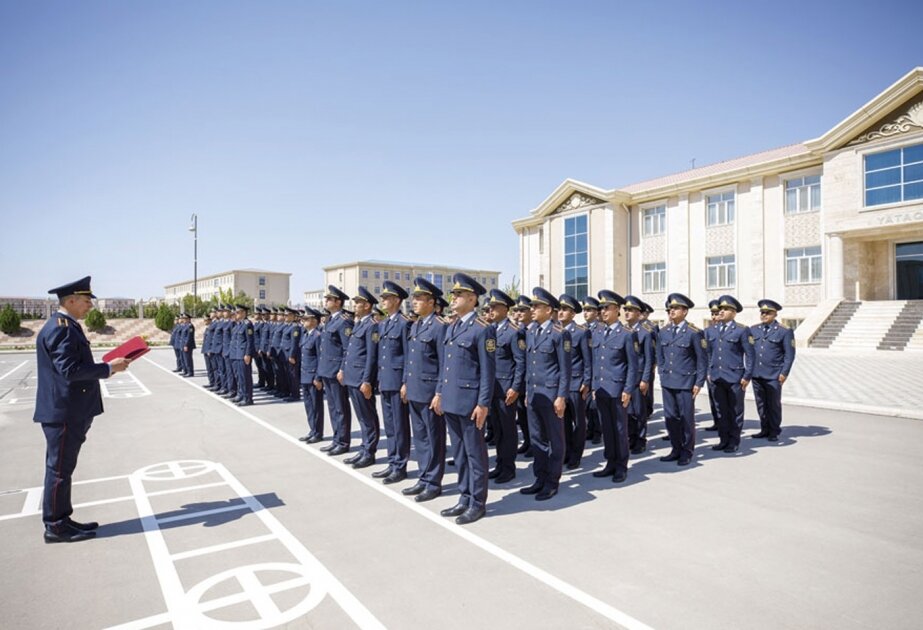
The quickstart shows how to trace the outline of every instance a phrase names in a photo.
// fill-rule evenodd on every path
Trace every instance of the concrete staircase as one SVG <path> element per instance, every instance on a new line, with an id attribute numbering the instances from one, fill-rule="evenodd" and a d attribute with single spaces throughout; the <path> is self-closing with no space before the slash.
<path id="1" fill-rule="evenodd" d="M 860 303 L 850 319 L 845 323 L 837 336 L 829 345 L 830 349 L 843 350 L 877 350 L 880 344 L 904 309 L 906 301 L 867 301 Z"/>
<path id="2" fill-rule="evenodd" d="M 923 324 L 923 300 L 911 300 L 906 302 L 902 310 L 878 346 L 878 350 L 903 350 L 909 347 L 908 344 Z"/>
<path id="3" fill-rule="evenodd" d="M 815 336 L 810 340 L 810 347 L 823 348 L 829 348 L 852 317 L 859 307 L 860 302 L 844 301 L 838 305 L 820 328 Z"/>
<path id="4" fill-rule="evenodd" d="M 909 340 L 905 348 L 906 351 L 923 352 L 923 322 L 921 322 Z"/>

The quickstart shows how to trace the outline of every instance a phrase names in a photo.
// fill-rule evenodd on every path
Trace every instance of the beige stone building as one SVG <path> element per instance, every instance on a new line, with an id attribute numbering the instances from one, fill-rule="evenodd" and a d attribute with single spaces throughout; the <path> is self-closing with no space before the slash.
<path id="1" fill-rule="evenodd" d="M 290 297 L 290 281 L 291 273 L 277 272 L 255 269 L 241 269 L 228 271 L 198 278 L 197 296 L 205 302 L 219 294 L 219 290 L 226 292 L 230 290 L 235 295 L 241 292 L 254 299 L 255 305 L 288 305 Z M 193 279 L 165 286 L 164 290 L 166 303 L 171 304 L 179 303 L 185 295 L 193 295 Z"/>
<path id="2" fill-rule="evenodd" d="M 816 139 L 617 188 L 603 188 L 567 179 L 526 217 L 512 222 L 519 238 L 522 287 L 541 285 L 557 293 L 566 291 L 581 295 L 604 288 L 637 295 L 658 309 L 658 320 L 668 292 L 686 293 L 698 304 L 691 320 L 705 321 L 707 301 L 724 293 L 734 294 L 751 311 L 741 319 L 754 320 L 756 301 L 767 296 L 785 305 L 782 316 L 792 324 L 804 324 L 797 334 L 803 342 L 812 335 L 842 301 L 894 301 L 923 299 L 923 68 L 914 69 L 846 119 Z"/>
<path id="3" fill-rule="evenodd" d="M 406 289 L 411 288 L 413 279 L 419 276 L 426 278 L 438 287 L 446 291 L 450 288 L 453 275 L 459 272 L 465 273 L 476 279 L 487 289 L 501 288 L 499 282 L 500 271 L 461 268 L 439 265 L 378 260 L 364 260 L 324 267 L 324 288 L 305 292 L 304 297 L 306 305 L 316 304 L 317 298 L 321 298 L 328 285 L 334 285 L 351 296 L 356 294 L 358 286 L 364 286 L 376 296 L 380 293 L 384 281 L 389 280 L 396 282 Z"/>

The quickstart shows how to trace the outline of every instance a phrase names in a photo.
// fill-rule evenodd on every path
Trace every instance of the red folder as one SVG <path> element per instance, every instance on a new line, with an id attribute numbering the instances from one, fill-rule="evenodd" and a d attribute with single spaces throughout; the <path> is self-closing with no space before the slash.
<path id="1" fill-rule="evenodd" d="M 136 336 L 114 349 L 107 353 L 103 357 L 103 361 L 108 363 L 116 358 L 123 357 L 132 360 L 139 358 L 151 350 L 145 341 L 140 336 Z"/>

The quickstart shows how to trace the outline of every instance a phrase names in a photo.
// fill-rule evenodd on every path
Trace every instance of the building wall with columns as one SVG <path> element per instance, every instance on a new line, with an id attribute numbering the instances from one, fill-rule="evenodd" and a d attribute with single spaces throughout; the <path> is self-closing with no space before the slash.
<path id="1" fill-rule="evenodd" d="M 767 296 L 785 305 L 780 317 L 795 323 L 839 300 L 888 300 L 923 297 L 898 287 L 898 260 L 914 256 L 905 245 L 923 248 L 923 120 L 923 68 L 916 68 L 825 134 L 810 140 L 614 189 L 607 189 L 568 179 L 526 217 L 512 222 L 520 241 L 520 269 L 524 291 L 539 284 L 555 293 L 566 292 L 568 253 L 566 222 L 576 216 L 587 215 L 587 266 L 576 274 L 587 277 L 590 295 L 604 288 L 635 294 L 659 310 L 670 292 L 682 292 L 698 304 L 690 319 L 696 323 L 707 319 L 706 302 L 723 294 L 733 294 L 745 305 L 744 321 L 756 320 L 756 301 Z M 728 220 L 728 206 L 733 205 L 733 219 Z"/>

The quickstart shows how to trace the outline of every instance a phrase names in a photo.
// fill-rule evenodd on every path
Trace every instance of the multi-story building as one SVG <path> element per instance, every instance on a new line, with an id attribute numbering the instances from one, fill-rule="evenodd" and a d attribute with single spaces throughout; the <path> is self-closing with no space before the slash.
<path id="1" fill-rule="evenodd" d="M 137 300 L 130 298 L 99 298 L 96 302 L 96 308 L 105 314 L 114 314 L 122 312 L 136 306 Z"/>
<path id="2" fill-rule="evenodd" d="M 811 140 L 609 190 L 568 179 L 526 217 L 512 222 L 520 245 L 520 271 L 524 286 L 542 285 L 557 293 L 566 291 L 581 297 L 604 288 L 637 295 L 660 310 L 669 291 L 688 294 L 698 306 L 690 318 L 698 323 L 707 319 L 707 301 L 724 293 L 734 294 L 750 310 L 764 296 L 784 304 L 782 317 L 794 325 L 808 317 L 814 329 L 798 331 L 801 337 L 811 334 L 839 302 L 846 300 L 896 300 L 923 299 L 923 67 L 913 70 L 822 136 Z"/>
<path id="3" fill-rule="evenodd" d="M 290 292 L 289 286 L 291 273 L 269 271 L 254 269 L 239 269 L 201 277 L 197 281 L 197 296 L 205 302 L 222 292 L 226 294 L 229 290 L 234 296 L 242 292 L 253 298 L 256 305 L 288 305 Z M 188 280 L 180 283 L 166 285 L 164 289 L 166 304 L 179 304 L 184 296 L 193 294 L 193 280 Z"/>
<path id="4" fill-rule="evenodd" d="M 0 309 L 5 308 L 8 304 L 17 314 L 44 318 L 48 317 L 59 308 L 58 299 L 45 297 L 41 298 L 19 297 L 0 297 Z"/>
<path id="5" fill-rule="evenodd" d="M 376 260 L 365 260 L 324 267 L 324 289 L 305 291 L 305 305 L 312 305 L 311 300 L 322 297 L 327 285 L 334 285 L 352 297 L 356 292 L 359 285 L 364 286 L 376 296 L 380 293 L 384 281 L 389 280 L 396 282 L 409 291 L 412 286 L 413 279 L 418 276 L 424 277 L 446 292 L 450 289 L 453 275 L 459 272 L 465 273 L 476 279 L 487 289 L 501 288 L 499 284 L 500 272 L 480 269 L 470 269 L 439 265 Z"/>

